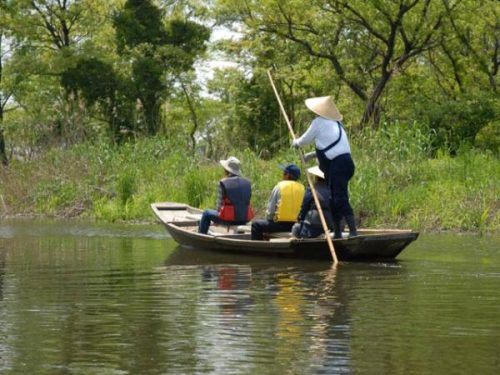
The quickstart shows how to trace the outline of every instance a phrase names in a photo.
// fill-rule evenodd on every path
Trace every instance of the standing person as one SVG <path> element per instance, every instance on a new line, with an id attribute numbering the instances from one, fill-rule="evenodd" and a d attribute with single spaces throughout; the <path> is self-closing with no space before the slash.
<path id="1" fill-rule="evenodd" d="M 337 108 L 331 96 L 308 98 L 305 103 L 308 109 L 318 115 L 312 122 L 304 134 L 291 144 L 295 147 L 302 147 L 315 141 L 316 153 L 320 168 L 323 172 L 331 191 L 331 207 L 333 219 L 334 238 L 342 238 L 341 221 L 343 217 L 349 227 L 350 237 L 357 236 L 357 231 L 353 211 L 349 202 L 348 189 L 348 183 L 354 174 L 355 166 L 352 157 L 347 135 L 341 123 L 343 117 Z"/>
<path id="2" fill-rule="evenodd" d="M 282 179 L 273 189 L 267 205 L 266 215 L 266 219 L 254 220 L 251 227 L 251 236 L 252 240 L 264 240 L 264 233 L 283 232 L 290 232 L 292 227 L 297 219 L 304 193 L 304 185 L 297 181 L 301 173 L 297 165 L 291 163 L 280 167 L 283 171 L 283 175 Z"/>
<path id="3" fill-rule="evenodd" d="M 210 209 L 206 209 L 203 213 L 199 225 L 199 233 L 207 234 L 211 222 L 219 224 L 223 223 L 229 225 L 242 225 L 247 223 L 253 216 L 252 210 L 250 205 L 251 193 L 251 184 L 249 180 L 241 176 L 240 162 L 235 156 L 231 156 L 226 160 L 220 160 L 220 163 L 224 169 L 224 178 L 219 181 L 216 206 L 216 210 Z"/>
<path id="4" fill-rule="evenodd" d="M 310 187 L 307 187 L 303 199 L 301 209 L 298 216 L 298 223 L 294 224 L 292 231 L 293 235 L 298 238 L 314 238 L 324 233 L 324 229 L 322 225 L 320 215 L 317 207 Z M 333 228 L 333 222 L 332 213 L 330 207 L 330 190 L 325 180 L 323 172 L 319 168 L 317 165 L 306 170 L 311 174 L 314 175 L 316 180 L 313 186 L 319 201 L 324 218 L 329 229 Z"/>

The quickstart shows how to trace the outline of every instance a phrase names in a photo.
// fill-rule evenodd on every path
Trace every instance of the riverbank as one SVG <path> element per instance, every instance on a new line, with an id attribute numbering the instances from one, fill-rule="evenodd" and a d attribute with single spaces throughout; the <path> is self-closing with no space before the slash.
<path id="1" fill-rule="evenodd" d="M 103 143 L 78 145 L 64 149 L 53 149 L 38 158 L 23 162 L 13 160 L 9 168 L 0 171 L 0 216 L 35 215 L 39 217 L 77 218 L 107 222 L 154 222 L 149 203 L 157 201 L 173 201 L 184 202 L 197 207 L 212 207 L 215 202 L 215 186 L 222 175 L 219 163 L 199 157 L 190 157 L 190 152 L 164 139 L 144 139 L 118 147 Z M 454 158 L 440 151 L 430 158 L 427 145 L 429 140 L 418 132 L 408 130 L 405 134 L 390 132 L 365 133 L 353 138 L 352 146 L 357 170 L 350 186 L 351 201 L 360 226 L 381 227 L 404 227 L 424 231 L 448 231 L 484 233 L 500 233 L 499 181 L 500 161 L 496 155 L 464 148 Z M 227 152 L 236 155 L 242 162 L 243 173 L 253 181 L 252 201 L 258 217 L 264 214 L 266 201 L 272 188 L 281 177 L 278 165 L 285 162 L 299 162 L 296 150 L 286 150 L 270 160 L 263 160 L 250 150 Z"/>

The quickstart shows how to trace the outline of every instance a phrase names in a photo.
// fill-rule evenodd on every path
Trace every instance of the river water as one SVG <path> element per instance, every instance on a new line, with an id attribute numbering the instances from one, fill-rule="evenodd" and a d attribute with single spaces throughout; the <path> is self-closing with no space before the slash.
<path id="1" fill-rule="evenodd" d="M 121 225 L 102 225 L 66 222 L 0 221 L 0 374 L 500 374 L 500 238 L 465 235 L 424 235 L 406 249 L 394 263 L 343 263 L 334 270 L 329 263 L 245 256 L 223 255 L 179 248 L 159 226 Z"/>

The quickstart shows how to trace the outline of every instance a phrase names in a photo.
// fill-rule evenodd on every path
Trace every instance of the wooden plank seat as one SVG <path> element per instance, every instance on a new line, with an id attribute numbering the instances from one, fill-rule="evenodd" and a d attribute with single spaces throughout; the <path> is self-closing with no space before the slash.
<path id="1" fill-rule="evenodd" d="M 190 219 L 196 221 L 200 221 L 202 216 L 202 214 L 189 213 L 184 216 L 188 219 Z"/>

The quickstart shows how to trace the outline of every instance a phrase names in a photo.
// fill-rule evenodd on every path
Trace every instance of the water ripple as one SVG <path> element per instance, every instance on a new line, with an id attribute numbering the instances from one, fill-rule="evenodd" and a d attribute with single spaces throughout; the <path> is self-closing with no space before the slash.
<path id="1" fill-rule="evenodd" d="M 450 243 L 448 253 L 442 253 L 444 244 L 441 240 L 422 242 L 398 263 L 346 263 L 334 269 L 327 263 L 270 259 L 240 256 L 215 256 L 178 248 L 169 240 L 156 240 L 148 228 L 125 234 L 129 227 L 117 229 L 78 227 L 58 230 L 43 227 L 24 235 L 29 230 L 15 227 L 2 241 L 0 259 L 0 372 L 44 374 L 63 373 L 136 374 L 346 374 L 499 373 L 500 263 L 489 247 L 465 252 L 464 237 Z"/>

